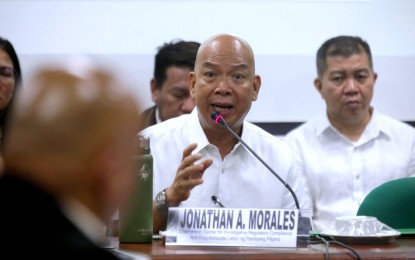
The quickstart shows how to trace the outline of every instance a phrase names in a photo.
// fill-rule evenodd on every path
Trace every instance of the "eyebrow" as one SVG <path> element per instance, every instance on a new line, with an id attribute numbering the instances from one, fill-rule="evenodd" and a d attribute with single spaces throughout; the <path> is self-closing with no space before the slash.
<path id="1" fill-rule="evenodd" d="M 371 71 L 370 68 L 359 68 L 354 70 L 353 69 L 353 73 L 360 72 L 369 72 Z M 344 73 L 347 71 L 344 69 L 336 69 L 334 70 L 329 72 L 329 74 L 338 73 Z"/>
<path id="2" fill-rule="evenodd" d="M 245 69 L 249 69 L 249 66 L 248 65 L 244 63 L 239 63 L 241 64 L 231 64 L 229 65 L 235 68 Z M 205 67 L 212 68 L 219 66 L 220 65 L 215 63 L 209 62 L 205 62 L 201 64 L 201 67 Z"/>

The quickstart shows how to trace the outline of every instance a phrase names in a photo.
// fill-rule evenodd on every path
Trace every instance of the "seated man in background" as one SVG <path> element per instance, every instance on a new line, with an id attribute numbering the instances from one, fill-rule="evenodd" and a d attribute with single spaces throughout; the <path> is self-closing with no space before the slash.
<path id="1" fill-rule="evenodd" d="M 188 77 L 189 73 L 193 70 L 197 52 L 201 43 L 190 41 L 181 41 L 166 43 L 160 47 L 155 57 L 154 76 L 150 83 L 151 87 L 152 99 L 155 105 L 147 109 L 140 114 L 141 122 L 139 131 L 145 128 L 181 115 L 190 113 L 193 109 L 195 105 L 194 101 L 189 92 Z M 107 234 L 110 236 L 119 236 L 119 217 L 117 212 L 109 224 Z"/>
<path id="2" fill-rule="evenodd" d="M 160 47 L 155 57 L 154 76 L 150 83 L 151 87 L 152 99 L 155 105 L 143 112 L 141 116 L 143 121 L 142 129 L 160 122 L 191 112 L 195 106 L 194 101 L 190 96 L 188 82 L 188 74 L 193 71 L 196 54 L 200 44 L 196 42 L 186 41 L 178 41 L 176 42 L 166 43 Z"/>
<path id="3" fill-rule="evenodd" d="M 118 208 L 127 198 L 132 190 L 134 163 L 132 159 L 135 139 L 139 123 L 139 108 L 132 92 L 122 86 L 113 76 L 93 67 L 76 63 L 67 68 L 41 69 L 30 83 L 20 91 L 14 106 L 8 126 L 9 133 L 4 141 L 4 159 L 5 171 L 0 180 L 0 207 L 2 211 L 0 215 L 2 254 L 18 258 L 29 254 L 31 258 L 60 259 L 117 259 L 112 253 L 99 247 L 104 235 L 104 227 Z"/>
<path id="4" fill-rule="evenodd" d="M 220 112 L 231 128 L 277 172 L 292 188 L 298 195 L 300 208 L 310 209 L 309 199 L 304 195 L 307 193 L 303 178 L 297 168 L 289 146 L 280 140 L 256 126 L 244 120 L 253 102 L 257 99 L 261 84 L 260 76 L 255 74 L 254 54 L 250 46 L 244 39 L 230 35 L 224 34 L 214 36 L 206 40 L 198 50 L 194 71 L 189 75 L 190 94 L 195 99 L 196 107 L 191 114 L 183 115 L 145 129 L 142 134 L 149 137 L 154 161 L 154 188 L 153 225 L 155 234 L 166 228 L 168 208 L 180 206 L 187 207 L 215 207 L 214 203 L 211 199 L 212 195 L 217 196 L 224 206 L 234 208 L 279 208 L 296 209 L 295 201 L 285 186 L 226 129 L 211 119 L 211 112 Z"/>
<path id="5" fill-rule="evenodd" d="M 356 215 L 359 205 L 370 191 L 379 185 L 393 179 L 410 176 L 415 176 L 415 129 L 406 124 L 382 114 L 371 106 L 374 87 L 377 76 L 373 69 L 372 55 L 368 43 L 358 37 L 346 36 L 340 36 L 328 40 L 320 47 L 317 53 L 317 72 L 318 76 L 314 81 L 314 85 L 326 103 L 326 113 L 306 123 L 287 134 L 286 139 L 298 154 L 300 158 L 300 164 L 310 188 L 313 207 L 314 229 L 327 230 L 330 226 L 331 221 L 340 216 L 352 216 Z"/>

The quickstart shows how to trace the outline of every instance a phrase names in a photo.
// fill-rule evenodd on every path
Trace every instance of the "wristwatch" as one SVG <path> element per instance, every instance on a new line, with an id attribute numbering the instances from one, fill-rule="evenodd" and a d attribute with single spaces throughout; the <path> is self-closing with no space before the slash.
<path id="1" fill-rule="evenodd" d="M 155 201 L 155 205 L 156 207 L 159 211 L 167 213 L 168 211 L 167 199 L 165 189 L 164 189 L 156 195 Z"/>

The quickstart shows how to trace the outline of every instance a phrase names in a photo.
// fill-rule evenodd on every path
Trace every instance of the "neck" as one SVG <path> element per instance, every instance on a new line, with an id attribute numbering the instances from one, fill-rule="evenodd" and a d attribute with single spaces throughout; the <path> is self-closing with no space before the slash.
<path id="1" fill-rule="evenodd" d="M 222 160 L 223 160 L 225 156 L 231 152 L 234 147 L 238 142 L 238 140 L 226 129 L 222 127 L 220 128 L 219 128 L 204 130 L 205 133 L 209 142 L 217 147 L 218 147 Z M 242 127 L 240 127 L 239 130 L 234 131 L 240 136 L 242 131 Z"/>
<path id="2" fill-rule="evenodd" d="M 332 125 L 342 134 L 352 141 L 358 141 L 360 138 L 371 118 L 373 109 L 371 107 L 362 117 L 350 120 L 337 120 L 329 117 L 329 119 Z"/>

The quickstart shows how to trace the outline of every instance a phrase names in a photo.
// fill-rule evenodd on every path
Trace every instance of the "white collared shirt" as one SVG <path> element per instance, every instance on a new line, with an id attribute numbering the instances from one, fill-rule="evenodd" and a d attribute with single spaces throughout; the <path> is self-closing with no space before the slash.
<path id="1" fill-rule="evenodd" d="M 81 203 L 74 199 L 68 198 L 60 200 L 60 206 L 64 215 L 68 218 L 70 222 L 76 226 L 81 233 L 82 233 L 93 242 L 97 245 L 100 246 L 107 242 L 105 236 L 105 231 L 106 227 L 104 224 L 97 216 Z"/>
<path id="2" fill-rule="evenodd" d="M 156 124 L 160 123 L 162 122 L 160 118 L 160 111 L 157 105 L 155 108 L 155 114 Z"/>
<path id="3" fill-rule="evenodd" d="M 271 172 L 240 143 L 222 160 L 218 148 L 209 143 L 199 122 L 197 108 L 190 114 L 186 114 L 147 128 L 140 133 L 150 138 L 151 153 L 154 159 L 154 179 L 153 198 L 160 191 L 172 185 L 173 181 L 182 158 L 183 151 L 189 144 L 197 142 L 198 146 L 194 153 L 201 152 L 202 159 L 213 158 L 213 163 L 203 174 L 204 183 L 194 188 L 188 200 L 182 202 L 181 207 L 216 207 L 211 199 L 212 195 L 217 196 L 225 207 L 234 208 L 273 208 L 278 209 L 283 208 L 296 209 L 295 204 L 292 196 L 286 188 Z M 290 185 L 298 197 L 300 208 L 305 209 L 310 209 L 310 199 L 305 196 L 306 192 L 304 181 L 293 158 L 290 148 L 285 143 L 256 126 L 244 121 L 242 139 L 284 180 Z"/>
<path id="4" fill-rule="evenodd" d="M 311 194 L 313 208 L 314 228 L 321 230 L 329 229 L 331 222 L 335 217 L 356 215 L 358 209 L 365 196 L 373 189 L 383 183 L 396 178 L 415 176 L 415 129 L 406 124 L 379 113 L 374 110 L 370 121 L 360 138 L 357 142 L 352 142 L 334 128 L 330 123 L 326 115 L 322 115 L 302 125 L 285 136 L 285 140 L 289 143 L 298 154 L 301 168 L 305 175 Z"/>

